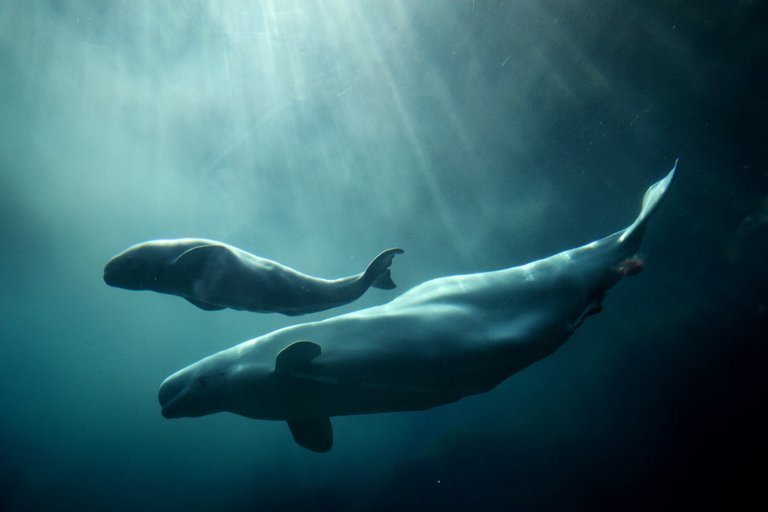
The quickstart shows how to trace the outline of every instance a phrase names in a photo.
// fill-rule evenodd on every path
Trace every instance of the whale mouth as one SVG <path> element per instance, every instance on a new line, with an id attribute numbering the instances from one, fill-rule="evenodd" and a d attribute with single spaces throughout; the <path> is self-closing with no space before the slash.
<path id="1" fill-rule="evenodd" d="M 177 378 L 170 377 L 161 384 L 158 393 L 158 398 L 161 408 L 161 413 L 164 418 L 175 418 L 184 416 L 180 412 L 183 408 L 184 403 L 189 401 L 189 395 L 186 383 Z"/>
<path id="2" fill-rule="evenodd" d="M 164 404 L 161 403 L 161 413 L 164 418 L 169 419 L 182 417 L 183 415 L 178 412 L 178 405 L 183 402 L 183 396 L 179 395 L 170 401 Z"/>

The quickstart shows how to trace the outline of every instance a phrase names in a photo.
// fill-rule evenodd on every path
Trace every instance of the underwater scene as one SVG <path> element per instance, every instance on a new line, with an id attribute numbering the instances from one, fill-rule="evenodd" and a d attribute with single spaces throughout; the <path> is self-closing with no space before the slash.
<path id="1" fill-rule="evenodd" d="M 0 6 L 0 511 L 527 511 L 768 510 L 768 99 L 768 4 L 762 1 L 446 0 L 191 0 L 9 0 Z"/>

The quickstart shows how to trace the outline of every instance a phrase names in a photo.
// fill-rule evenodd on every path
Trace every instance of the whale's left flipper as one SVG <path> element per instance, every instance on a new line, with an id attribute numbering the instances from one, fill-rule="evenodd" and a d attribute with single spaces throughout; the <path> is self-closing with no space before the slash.
<path id="1" fill-rule="evenodd" d="M 404 253 L 403 249 L 395 248 L 384 251 L 375 258 L 365 271 L 363 277 L 364 280 L 371 283 L 371 286 L 382 289 L 394 289 L 396 285 L 391 278 L 390 267 L 395 255 Z"/>
<path id="2" fill-rule="evenodd" d="M 288 425 L 295 442 L 301 446 L 315 452 L 326 452 L 331 450 L 333 443 L 332 425 L 329 417 L 318 417 L 314 418 L 292 418 L 287 420 Z M 279 377 L 290 379 L 295 377 L 294 372 L 306 371 L 314 358 L 320 355 L 322 347 L 310 341 L 296 341 L 281 351 L 276 357 L 275 374 Z"/>
<path id="3" fill-rule="evenodd" d="M 288 425 L 295 442 L 300 446 L 315 452 L 323 453 L 331 450 L 333 445 L 333 437 L 331 421 L 329 417 L 317 418 L 293 419 L 287 420 Z"/>

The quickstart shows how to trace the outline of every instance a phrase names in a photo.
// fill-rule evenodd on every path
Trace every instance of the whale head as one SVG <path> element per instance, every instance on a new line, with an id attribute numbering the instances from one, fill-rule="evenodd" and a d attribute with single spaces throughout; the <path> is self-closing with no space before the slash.
<path id="1" fill-rule="evenodd" d="M 176 372 L 164 380 L 160 386 L 158 396 L 164 418 L 197 417 L 224 411 L 228 411 L 246 415 L 262 409 L 265 396 L 270 395 L 272 367 L 268 365 L 257 365 L 245 363 L 237 359 L 237 352 L 223 351 L 206 358 Z"/>
<path id="2" fill-rule="evenodd" d="M 158 392 L 158 397 L 162 410 L 162 415 L 166 418 L 197 417 L 222 411 L 225 391 L 228 387 L 229 370 L 221 365 L 212 363 L 208 358 L 176 372 L 163 381 Z"/>
<path id="3" fill-rule="evenodd" d="M 179 256 L 190 249 L 201 245 L 205 245 L 205 241 L 181 239 L 179 240 L 158 240 L 140 243 L 129 248 L 110 259 L 104 269 L 103 278 L 107 285 L 115 287 L 134 290 L 149 290 L 163 291 L 166 287 L 170 269 Z"/>
<path id="4" fill-rule="evenodd" d="M 160 269 L 157 258 L 159 251 L 154 247 L 145 244 L 141 244 L 125 251 L 111 258 L 105 266 L 103 276 L 105 282 L 110 286 L 135 290 L 148 289 L 152 283 L 157 280 Z"/>

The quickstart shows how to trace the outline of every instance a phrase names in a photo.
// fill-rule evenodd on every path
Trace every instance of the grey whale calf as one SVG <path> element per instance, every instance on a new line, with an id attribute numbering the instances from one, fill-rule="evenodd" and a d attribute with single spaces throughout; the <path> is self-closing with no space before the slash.
<path id="1" fill-rule="evenodd" d="M 286 420 L 296 443 L 315 452 L 329 451 L 334 444 L 330 416 L 421 410 L 453 402 L 469 395 L 487 392 L 518 371 L 551 354 L 567 340 L 588 316 L 600 311 L 606 292 L 625 276 L 637 273 L 644 264 L 637 254 L 647 222 L 662 201 L 674 177 L 677 162 L 668 175 L 647 189 L 638 218 L 627 228 L 602 239 L 525 265 L 492 272 L 439 278 L 418 285 L 389 303 L 319 321 L 300 324 L 276 330 L 205 358 L 167 377 L 159 388 L 159 401 L 165 418 L 194 417 L 225 411 L 255 419 Z"/>
<path id="2" fill-rule="evenodd" d="M 393 289 L 397 285 L 391 280 L 390 267 L 395 255 L 403 253 L 403 249 L 390 249 L 379 254 L 361 274 L 333 280 L 309 276 L 277 262 L 251 254 L 236 247 L 212 240 L 186 238 L 182 239 L 157 240 L 140 243 L 113 257 L 104 268 L 104 281 L 111 286 L 134 290 L 148 290 L 180 296 L 201 309 L 210 311 L 228 308 L 256 312 L 277 312 L 292 316 L 325 310 L 351 302 L 358 298 L 371 286 L 383 289 Z"/>

